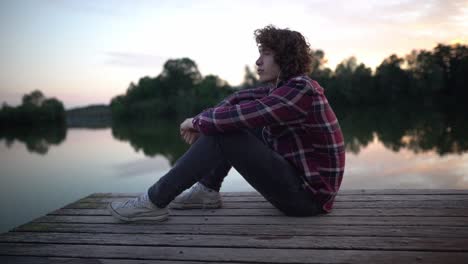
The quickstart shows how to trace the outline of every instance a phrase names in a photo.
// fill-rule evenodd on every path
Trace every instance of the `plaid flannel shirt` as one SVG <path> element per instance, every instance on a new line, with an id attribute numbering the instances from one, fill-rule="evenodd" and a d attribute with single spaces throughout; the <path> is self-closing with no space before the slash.
<path id="1" fill-rule="evenodd" d="M 214 107 L 208 108 L 193 118 L 192 122 L 195 129 L 206 135 L 210 135 L 247 128 L 263 127 L 262 134 L 271 149 L 278 153 L 302 172 L 303 187 L 321 204 L 326 213 L 331 211 L 337 193 L 341 184 L 345 165 L 345 154 L 344 139 L 337 119 L 324 94 L 324 89 L 314 80 L 305 75 L 301 75 L 281 82 L 276 86 L 267 86 L 241 90 L 236 92 Z"/>

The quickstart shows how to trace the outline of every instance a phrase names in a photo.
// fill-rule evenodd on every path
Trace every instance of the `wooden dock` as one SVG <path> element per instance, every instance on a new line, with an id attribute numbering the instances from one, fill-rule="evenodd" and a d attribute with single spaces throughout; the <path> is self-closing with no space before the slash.
<path id="1" fill-rule="evenodd" d="M 146 263 L 179 264 L 210 263 L 442 263 L 468 263 L 468 190 L 342 190 L 337 197 L 334 210 L 331 214 L 314 217 L 285 217 L 256 193 L 223 193 L 224 208 L 216 210 L 171 210 L 169 220 L 161 223 L 122 223 L 112 217 L 106 209 L 107 203 L 114 200 L 123 200 L 139 195 L 134 193 L 95 193 L 0 235 L 0 263 L 116 263 L 123 264 Z"/>

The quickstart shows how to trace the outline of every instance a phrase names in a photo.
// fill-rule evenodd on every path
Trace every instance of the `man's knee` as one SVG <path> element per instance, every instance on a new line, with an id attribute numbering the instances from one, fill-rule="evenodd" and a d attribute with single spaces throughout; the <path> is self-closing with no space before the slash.
<path id="1" fill-rule="evenodd" d="M 244 129 L 240 129 L 242 130 L 231 131 L 220 133 L 213 135 L 214 138 L 220 141 L 235 140 L 242 139 L 240 138 L 245 138 L 248 134 L 248 130 Z"/>
<path id="2" fill-rule="evenodd" d="M 257 138 L 262 135 L 257 135 L 250 129 L 245 128 L 238 130 L 219 133 L 207 136 L 210 137 L 210 140 L 214 140 L 218 146 L 225 147 L 245 147 L 245 143 L 249 144 L 249 141 L 253 143 L 252 140 L 258 140 L 265 144 L 262 138 Z"/>

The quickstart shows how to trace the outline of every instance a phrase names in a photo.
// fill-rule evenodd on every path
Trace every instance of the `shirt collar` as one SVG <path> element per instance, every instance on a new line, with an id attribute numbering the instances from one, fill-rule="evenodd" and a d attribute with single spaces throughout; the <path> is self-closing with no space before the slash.
<path id="1" fill-rule="evenodd" d="M 277 84 L 275 88 L 277 88 L 282 86 L 286 83 L 285 82 L 284 80 L 280 80 Z"/>

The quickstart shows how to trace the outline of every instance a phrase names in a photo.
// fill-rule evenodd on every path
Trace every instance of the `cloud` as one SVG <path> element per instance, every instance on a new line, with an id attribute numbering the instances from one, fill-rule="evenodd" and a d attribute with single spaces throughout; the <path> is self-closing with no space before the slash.
<path id="1" fill-rule="evenodd" d="M 156 55 L 140 53 L 124 52 L 105 52 L 107 59 L 106 63 L 112 65 L 124 67 L 139 68 L 150 68 L 161 67 L 168 58 L 169 57 L 165 57 Z"/>
<path id="2" fill-rule="evenodd" d="M 398 14 L 402 14 L 411 20 L 420 22 L 429 23 L 444 23 L 453 20 L 453 18 L 463 14 L 463 8 L 468 6 L 468 0 L 450 0 L 452 1 L 436 0 L 429 1 L 423 0 L 412 0 L 410 1 L 403 1 L 399 3 L 389 7 L 387 10 L 392 13 L 396 18 Z"/>
<path id="3" fill-rule="evenodd" d="M 460 22 L 467 18 L 468 0 L 454 0 L 450 1 L 438 0 L 429 1 L 425 0 L 370 1 L 366 0 L 354 1 L 339 1 L 315 1 L 307 7 L 312 16 L 320 16 L 326 18 L 333 25 L 341 25 L 349 29 L 358 26 L 363 26 L 358 30 L 370 30 L 380 28 L 394 29 L 400 31 L 410 31 L 420 29 L 439 31 L 450 26 L 452 31 L 455 28 L 461 30 L 464 24 Z"/>
<path id="4" fill-rule="evenodd" d="M 114 16 L 118 17 L 132 14 L 147 1 L 114 1 L 108 0 L 92 1 L 70 0 L 65 1 L 53 0 L 49 0 L 46 2 L 49 6 L 58 8 L 69 12 L 70 11 L 76 13 L 92 14 L 102 16 Z"/>

